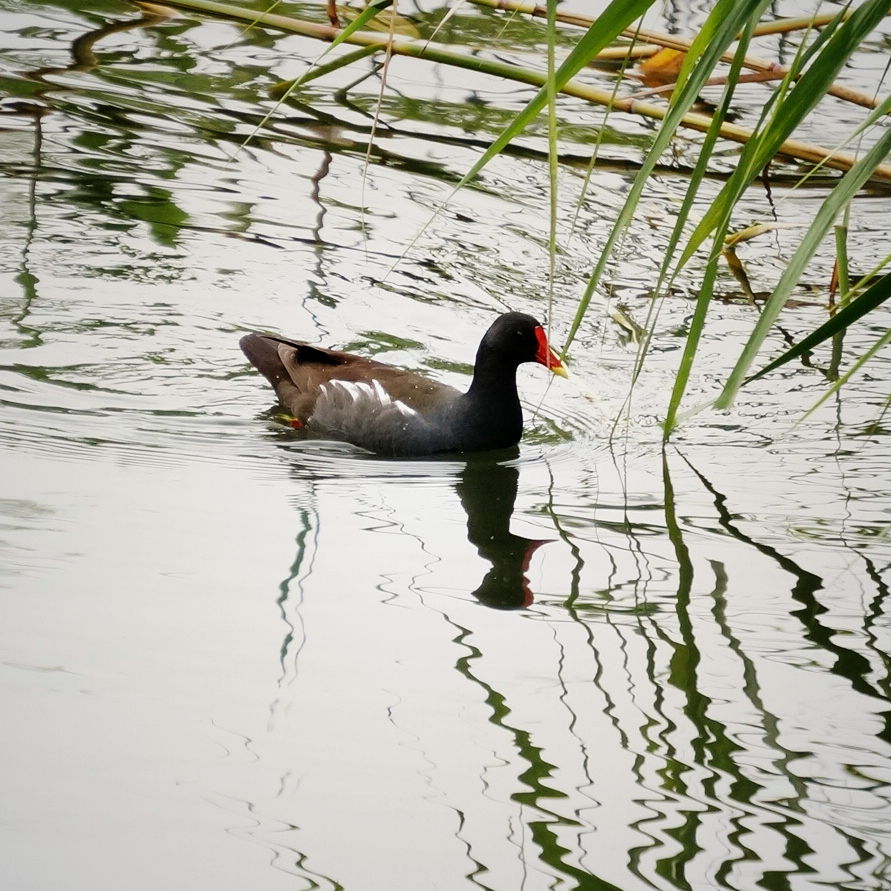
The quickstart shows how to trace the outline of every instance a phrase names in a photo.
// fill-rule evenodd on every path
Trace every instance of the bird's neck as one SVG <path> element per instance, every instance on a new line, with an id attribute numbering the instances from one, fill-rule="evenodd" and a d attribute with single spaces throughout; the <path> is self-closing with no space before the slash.
<path id="1" fill-rule="evenodd" d="M 516 384 L 517 364 L 507 364 L 496 354 L 480 352 L 477 357 L 472 381 L 466 395 L 473 401 L 492 399 L 501 402 L 505 400 L 519 402 Z"/>
<path id="2" fill-rule="evenodd" d="M 461 416 L 469 449 L 473 449 L 475 440 L 479 439 L 480 447 L 505 447 L 517 444 L 522 433 L 522 411 L 516 385 L 516 366 L 504 367 L 503 363 L 492 363 L 485 358 L 476 364 L 474 376 L 469 389 L 459 401 L 460 405 L 455 407 Z"/>

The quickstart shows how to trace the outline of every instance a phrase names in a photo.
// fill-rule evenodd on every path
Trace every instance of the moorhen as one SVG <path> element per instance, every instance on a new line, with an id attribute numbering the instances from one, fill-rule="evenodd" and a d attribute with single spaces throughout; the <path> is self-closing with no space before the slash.
<path id="1" fill-rule="evenodd" d="M 254 333 L 243 336 L 239 345 L 252 364 L 268 379 L 285 409 L 290 413 L 292 426 L 305 429 L 315 437 L 345 441 L 385 456 L 421 456 L 444 452 L 465 452 L 505 448 L 518 444 L 524 423 L 516 385 L 516 370 L 521 363 L 536 361 L 563 377 L 567 373 L 557 354 L 549 347 L 543 327 L 532 316 L 511 311 L 499 317 L 484 334 L 477 353 L 472 382 L 466 393 L 418 374 L 357 355 L 326 349 L 272 335 Z"/>

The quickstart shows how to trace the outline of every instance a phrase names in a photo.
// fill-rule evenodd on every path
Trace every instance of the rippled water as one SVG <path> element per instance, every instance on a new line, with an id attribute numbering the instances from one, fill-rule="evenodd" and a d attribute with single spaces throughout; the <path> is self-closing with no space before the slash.
<path id="1" fill-rule="evenodd" d="M 732 411 L 692 417 L 663 454 L 658 429 L 689 314 L 693 277 L 661 309 L 662 338 L 617 430 L 635 350 L 625 328 L 593 309 L 572 351 L 572 379 L 548 381 L 542 369 L 520 369 L 528 429 L 519 450 L 470 460 L 385 461 L 336 444 L 303 441 L 273 421 L 271 391 L 237 351 L 239 333 L 259 327 L 358 350 L 462 384 L 484 327 L 505 306 L 546 315 L 546 174 L 538 157 L 505 155 L 440 215 L 394 271 L 389 271 L 496 125 L 474 108 L 518 106 L 527 93 L 497 82 L 408 62 L 391 67 L 392 102 L 365 165 L 376 79 L 337 96 L 347 74 L 312 84 L 302 102 L 278 109 L 245 150 L 237 149 L 271 107 L 265 91 L 318 55 L 315 43 L 184 18 L 129 31 L 104 26 L 139 18 L 121 3 L 0 3 L 5 41 L 0 100 L 0 562 L 2 685 L 0 875 L 4 889 L 205 888 L 684 888 L 881 888 L 891 883 L 888 568 L 888 358 L 879 356 L 843 394 L 794 426 L 825 388 L 828 353 L 755 383 Z M 558 344 L 627 182 L 622 161 L 637 156 L 640 121 L 609 143 L 565 253 L 551 325 Z M 623 309 L 641 323 L 682 184 L 665 175 L 652 183 L 646 226 L 635 229 L 612 276 Z M 712 396 L 753 313 L 724 271 L 690 405 Z M 878 190 L 855 205 L 852 263 L 863 272 L 887 250 L 889 196 Z M 833 248 L 823 247 L 771 347 L 822 319 Z M 770 290 L 800 230 L 784 227 L 745 255 L 755 290 Z M 806 224 L 824 191 L 775 188 L 780 223 Z M 887 314 L 850 333 L 845 348 L 855 356 L 887 328 Z M 488 14 L 465 9 L 452 21 L 453 36 L 490 28 Z M 584 173 L 566 166 L 562 202 L 571 218 Z M 85 36 L 99 64 L 72 63 L 72 42 Z M 684 7 L 668 17 L 690 31 L 702 16 Z M 845 78 L 868 80 L 880 67 L 871 56 Z M 568 105 L 566 121 L 590 127 L 590 113 Z M 747 206 L 755 219 L 769 212 L 755 189 Z M 704 185 L 703 207 L 721 183 Z"/>

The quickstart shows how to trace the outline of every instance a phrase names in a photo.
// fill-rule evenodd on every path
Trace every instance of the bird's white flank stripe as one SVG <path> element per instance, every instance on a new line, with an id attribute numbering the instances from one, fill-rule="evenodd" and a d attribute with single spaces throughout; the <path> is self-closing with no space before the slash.
<path id="1" fill-rule="evenodd" d="M 326 391 L 328 387 L 339 388 L 349 397 L 353 404 L 365 401 L 375 403 L 381 409 L 392 406 L 406 417 L 417 416 L 417 412 L 402 401 L 393 399 L 377 379 L 373 379 L 371 383 L 348 381 L 334 379 L 323 385 L 322 390 Z"/>

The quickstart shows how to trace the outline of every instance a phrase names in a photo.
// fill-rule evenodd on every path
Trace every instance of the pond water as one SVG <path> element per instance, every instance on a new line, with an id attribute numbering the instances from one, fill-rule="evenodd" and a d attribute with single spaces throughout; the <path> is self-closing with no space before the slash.
<path id="1" fill-rule="evenodd" d="M 683 343 L 697 270 L 663 303 L 654 351 L 621 423 L 636 345 L 603 302 L 593 306 L 571 351 L 571 380 L 549 380 L 541 367 L 520 369 L 528 432 L 516 452 L 462 459 L 386 461 L 339 444 L 303 441 L 274 421 L 272 392 L 237 350 L 240 333 L 258 328 L 358 350 L 462 384 L 484 328 L 505 306 L 547 316 L 547 171 L 537 130 L 495 162 L 408 246 L 527 89 L 454 69 L 395 59 L 371 158 L 365 157 L 380 80 L 342 72 L 318 80 L 264 123 L 270 85 L 300 73 L 321 49 L 312 41 L 191 17 L 139 27 L 135 10 L 117 1 L 1 3 L 0 117 L 0 525 L 0 665 L 5 729 L 0 734 L 0 881 L 4 889 L 229 889 L 878 888 L 891 886 L 891 625 L 888 614 L 891 431 L 882 416 L 891 380 L 887 352 L 805 421 L 795 424 L 826 388 L 827 349 L 746 389 L 732 411 L 696 413 L 663 451 L 659 424 Z M 550 326 L 559 345 L 651 127 L 626 116 L 612 122 L 571 238 L 565 230 Z M 642 215 L 611 274 L 616 306 L 641 323 L 685 179 L 666 172 L 653 179 Z M 818 184 L 791 190 L 793 166 L 778 165 L 772 200 L 755 188 L 740 212 L 781 225 L 744 251 L 754 291 L 769 291 L 826 191 Z M 694 373 L 690 406 L 713 397 L 755 312 L 724 268 L 705 346 Z M 833 246 L 823 246 L 770 343 L 771 355 L 824 318 Z M 872 188 L 853 207 L 850 262 L 862 273 L 888 251 L 889 193 Z M 574 218 L 593 130 L 601 116 L 566 101 L 567 163 L 561 168 L 561 218 Z M 518 46 L 503 17 L 465 7 L 439 38 Z M 866 91 L 878 85 L 890 30 L 842 78 Z M 832 144 L 858 114 L 833 101 L 804 137 Z M 882 313 L 848 333 L 845 355 L 860 355 L 889 325 Z M 658 27 L 691 33 L 704 16 L 699 6 L 667 6 Z M 764 39 L 758 54 L 788 59 L 794 37 Z M 399 4 L 423 29 L 445 7 Z M 765 88 L 754 84 L 741 100 L 741 119 L 755 115 Z M 719 169 L 704 185 L 698 213 L 721 187 Z M 693 136 L 668 159 L 682 168 L 696 148 Z M 321 19 L 319 8 L 288 3 L 287 11 Z"/>

